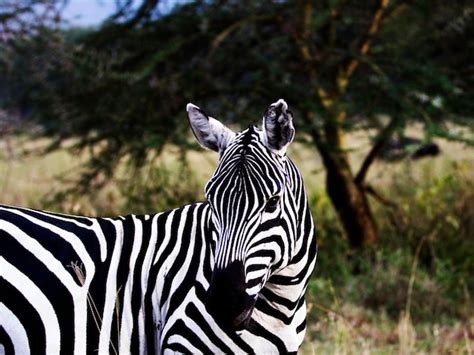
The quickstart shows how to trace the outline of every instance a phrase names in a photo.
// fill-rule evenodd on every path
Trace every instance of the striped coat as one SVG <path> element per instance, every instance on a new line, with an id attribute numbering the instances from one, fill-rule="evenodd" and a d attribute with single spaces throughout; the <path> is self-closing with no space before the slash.
<path id="1" fill-rule="evenodd" d="M 304 292 L 313 268 L 316 254 L 313 222 L 299 172 L 291 161 L 283 156 L 267 168 L 266 177 L 272 187 L 283 178 L 289 191 L 280 193 L 278 200 L 266 197 L 255 228 L 251 229 L 253 214 L 242 207 L 234 208 L 247 215 L 232 220 L 234 241 L 223 241 L 228 229 L 219 206 L 224 206 L 211 195 L 215 190 L 220 191 L 225 184 L 223 171 L 229 172 L 236 159 L 232 152 L 242 155 L 241 148 L 246 152 L 246 162 L 257 157 L 252 151 L 263 151 L 265 137 L 260 130 L 251 128 L 228 139 L 226 152 L 221 152 L 221 163 L 206 189 L 208 201 L 157 214 L 111 218 L 92 218 L 64 215 L 0 205 L 0 352 L 20 354 L 34 353 L 63 354 L 110 354 L 178 352 L 189 353 L 271 353 L 296 352 L 303 339 L 306 322 Z M 251 201 L 243 195 L 234 196 L 236 189 L 228 189 L 230 195 L 220 194 L 222 200 L 236 200 L 240 207 L 243 200 Z M 238 247 L 235 242 L 236 230 L 248 229 L 240 239 L 243 246 L 249 235 L 248 248 Z M 236 227 L 240 220 L 245 220 L 245 228 Z M 254 176 L 250 164 L 245 171 Z M 254 205 L 258 205 L 260 198 L 255 197 Z M 255 164 L 258 170 L 263 163 Z M 276 169 L 274 179 L 271 169 Z M 235 182 L 235 174 L 229 174 Z"/>

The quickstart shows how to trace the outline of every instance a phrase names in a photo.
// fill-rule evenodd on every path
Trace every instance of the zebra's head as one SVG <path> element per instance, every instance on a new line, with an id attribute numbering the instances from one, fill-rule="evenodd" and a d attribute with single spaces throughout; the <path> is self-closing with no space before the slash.
<path id="1" fill-rule="evenodd" d="M 268 107 L 263 116 L 263 129 L 252 127 L 240 133 L 234 132 L 196 106 L 188 104 L 187 109 L 189 120 L 194 134 L 202 146 L 220 153 L 220 160 L 217 168 L 205 189 L 206 197 L 210 207 L 212 217 L 215 264 L 207 296 L 207 308 L 219 324 L 224 328 L 238 330 L 248 326 L 257 299 L 271 276 L 285 268 L 294 256 L 297 240 L 298 209 L 301 203 L 297 190 L 302 188 L 301 178 L 295 167 L 286 156 L 286 148 L 293 140 L 295 131 L 292 121 L 292 115 L 285 100 L 280 99 Z"/>

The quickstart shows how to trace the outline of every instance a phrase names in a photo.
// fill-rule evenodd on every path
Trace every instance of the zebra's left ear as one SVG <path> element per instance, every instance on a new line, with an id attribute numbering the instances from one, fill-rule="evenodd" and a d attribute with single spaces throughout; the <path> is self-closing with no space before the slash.
<path id="1" fill-rule="evenodd" d="M 224 150 L 235 136 L 235 133 L 217 120 L 209 116 L 202 110 L 198 107 L 190 103 L 188 103 L 186 107 L 191 128 L 196 138 L 202 147 L 219 152 Z"/>
<path id="2" fill-rule="evenodd" d="M 293 141 L 295 134 L 295 130 L 293 124 L 293 115 L 288 109 L 288 105 L 283 99 L 279 99 L 278 101 L 270 105 L 265 112 L 263 118 L 263 129 L 267 145 L 270 149 L 281 155 L 285 155 L 287 146 Z"/>

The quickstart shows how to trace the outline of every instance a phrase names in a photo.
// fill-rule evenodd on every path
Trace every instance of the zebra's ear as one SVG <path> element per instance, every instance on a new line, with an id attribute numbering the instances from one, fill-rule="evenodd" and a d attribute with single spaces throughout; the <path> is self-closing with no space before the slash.
<path id="1" fill-rule="evenodd" d="M 263 120 L 263 129 L 267 146 L 272 150 L 281 155 L 285 155 L 287 146 L 294 140 L 295 130 L 293 124 L 293 116 L 290 110 L 288 110 L 288 105 L 283 99 L 280 99 L 276 102 L 271 104 L 264 113 Z"/>
<path id="2" fill-rule="evenodd" d="M 235 136 L 235 133 L 217 120 L 209 116 L 202 110 L 198 107 L 190 103 L 188 103 L 186 107 L 188 117 L 193 133 L 202 147 L 216 151 L 223 151 Z"/>

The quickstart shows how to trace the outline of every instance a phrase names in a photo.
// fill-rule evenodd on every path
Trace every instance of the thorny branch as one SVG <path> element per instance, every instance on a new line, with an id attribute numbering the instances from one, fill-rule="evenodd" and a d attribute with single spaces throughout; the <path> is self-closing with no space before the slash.
<path id="1" fill-rule="evenodd" d="M 390 137 L 393 131 L 396 127 L 398 121 L 397 116 L 393 116 L 390 121 L 388 125 L 381 131 L 375 143 L 365 158 L 355 178 L 355 183 L 360 184 L 364 182 L 367 175 L 370 167 Z"/>
<path id="2" fill-rule="evenodd" d="M 377 8 L 374 13 L 373 17 L 368 30 L 366 34 L 363 39 L 359 48 L 359 55 L 363 56 L 367 55 L 371 44 L 375 36 L 379 31 L 383 15 L 389 4 L 390 0 L 380 0 Z M 347 82 L 360 64 L 360 59 L 353 57 L 349 62 L 344 71 L 343 76 L 344 74 L 345 83 L 342 89 L 345 89 Z"/>

